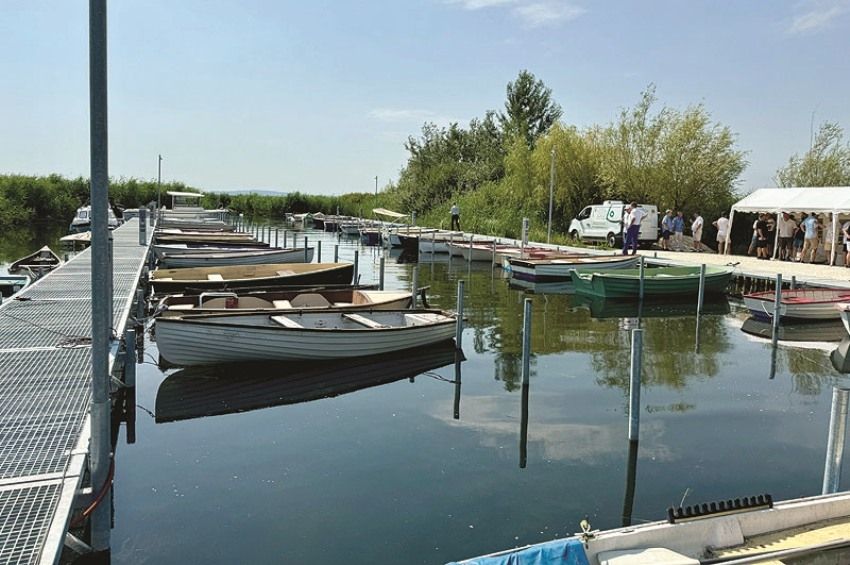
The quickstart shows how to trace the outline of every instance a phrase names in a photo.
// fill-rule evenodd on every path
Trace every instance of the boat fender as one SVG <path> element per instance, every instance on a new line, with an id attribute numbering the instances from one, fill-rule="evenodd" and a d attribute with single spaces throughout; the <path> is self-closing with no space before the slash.
<path id="1" fill-rule="evenodd" d="M 691 506 L 673 508 L 669 507 L 667 511 L 668 522 L 672 524 L 678 521 L 682 521 L 701 518 L 714 515 L 734 513 L 767 508 L 773 508 L 773 500 L 771 494 L 764 494 L 762 495 L 732 499 L 716 502 L 698 504 Z"/>

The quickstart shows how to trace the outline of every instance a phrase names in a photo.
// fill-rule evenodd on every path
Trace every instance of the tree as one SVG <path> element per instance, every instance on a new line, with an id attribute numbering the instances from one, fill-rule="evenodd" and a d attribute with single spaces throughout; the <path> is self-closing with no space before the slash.
<path id="1" fill-rule="evenodd" d="M 775 181 L 783 187 L 850 186 L 850 142 L 843 144 L 843 129 L 833 122 L 823 123 L 814 139 L 811 147 L 803 156 L 795 155 L 790 158 L 787 165 L 777 170 Z"/>
<path id="2" fill-rule="evenodd" d="M 562 115 L 562 109 L 551 97 L 551 89 L 545 86 L 542 80 L 537 80 L 533 74 L 526 70 L 522 70 L 515 81 L 507 83 L 507 99 L 505 103 L 505 112 L 499 114 L 499 120 L 506 135 L 510 137 L 517 136 L 523 138 L 529 148 L 533 148 L 537 139 L 548 131 L 550 127 L 558 121 Z"/>

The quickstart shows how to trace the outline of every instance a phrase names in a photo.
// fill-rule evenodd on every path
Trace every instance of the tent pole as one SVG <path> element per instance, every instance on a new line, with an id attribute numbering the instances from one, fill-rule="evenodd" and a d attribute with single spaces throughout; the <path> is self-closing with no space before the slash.
<path id="1" fill-rule="evenodd" d="M 830 254 L 829 263 L 832 267 L 835 263 L 836 250 L 835 246 L 837 231 L 837 220 L 836 213 L 834 210 L 832 213 L 831 237 Z"/>
<path id="2" fill-rule="evenodd" d="M 731 255 L 731 239 L 732 229 L 735 212 L 735 208 L 733 206 L 731 209 L 728 228 L 727 241 L 725 251 L 725 255 Z"/>
<path id="3" fill-rule="evenodd" d="M 774 229 L 775 233 L 775 238 L 773 247 L 773 251 L 772 258 L 776 259 L 778 252 L 779 227 L 779 221 L 781 212 L 776 212 L 776 219 L 774 223 L 775 225 Z"/>

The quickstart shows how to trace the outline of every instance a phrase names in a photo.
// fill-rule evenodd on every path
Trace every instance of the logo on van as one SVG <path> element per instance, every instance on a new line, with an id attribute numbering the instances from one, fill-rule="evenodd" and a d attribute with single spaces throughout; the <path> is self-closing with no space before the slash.
<path id="1" fill-rule="evenodd" d="M 617 218 L 617 214 L 615 209 L 610 207 L 607 216 L 607 220 L 610 221 L 615 221 L 613 222 L 619 221 L 619 218 Z"/>

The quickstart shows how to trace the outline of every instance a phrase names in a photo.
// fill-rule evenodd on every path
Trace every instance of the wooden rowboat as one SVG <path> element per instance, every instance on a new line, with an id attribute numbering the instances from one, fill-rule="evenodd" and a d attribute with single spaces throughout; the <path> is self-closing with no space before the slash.
<path id="1" fill-rule="evenodd" d="M 207 267 L 237 265 L 256 265 L 274 263 L 294 263 L 298 262 L 309 263 L 313 260 L 314 248 L 272 248 L 243 250 L 225 249 L 220 249 L 214 252 L 201 253 L 196 250 L 182 251 L 167 251 L 162 253 L 159 258 L 160 266 L 167 268 L 202 267 Z"/>
<path id="2" fill-rule="evenodd" d="M 39 250 L 12 263 L 8 269 L 9 274 L 17 274 L 21 273 L 34 275 L 39 277 L 51 271 L 61 265 L 62 261 L 59 256 L 52 251 L 48 246 L 44 246 Z"/>
<path id="3" fill-rule="evenodd" d="M 160 384 L 156 394 L 155 421 L 159 423 L 242 412 L 333 397 L 414 377 L 464 359 L 461 351 L 457 350 L 451 339 L 429 347 L 382 355 L 351 359 L 344 363 L 338 361 L 265 363 L 193 367 L 174 372 Z"/>
<path id="4" fill-rule="evenodd" d="M 202 267 L 175 269 L 158 269 L 150 273 L 150 280 L 156 293 L 178 292 L 186 288 L 209 290 L 222 290 L 259 287 L 259 286 L 345 284 L 350 283 L 353 275 L 353 264 L 349 263 L 282 263 L 259 265 L 211 267 Z"/>
<path id="5" fill-rule="evenodd" d="M 206 254 L 232 250 L 243 251 L 250 251 L 260 249 L 268 249 L 270 245 L 264 242 L 249 242 L 214 243 L 195 242 L 183 243 L 176 243 L 154 244 L 152 247 L 157 258 L 160 258 L 163 254 L 171 252 L 192 253 Z"/>
<path id="6" fill-rule="evenodd" d="M 640 268 L 599 271 L 586 269 L 571 271 L 571 277 L 577 293 L 606 298 L 615 298 L 638 299 L 640 291 Z M 688 295 L 697 296 L 700 283 L 700 267 L 659 267 L 645 269 L 643 282 L 644 296 Z M 704 289 L 705 294 L 724 293 L 733 273 L 732 269 L 706 266 Z"/>
<path id="7" fill-rule="evenodd" d="M 839 303 L 850 301 L 850 289 L 807 288 L 803 289 L 782 290 L 779 308 L 780 319 L 789 318 L 804 320 L 823 320 L 840 318 Z M 743 295 L 743 301 L 753 316 L 759 319 L 770 320 L 774 315 L 775 291 L 765 291 Z"/>
<path id="8" fill-rule="evenodd" d="M 640 259 L 636 256 L 613 256 L 577 255 L 571 257 L 551 258 L 508 258 L 512 278 L 534 281 L 559 280 L 566 280 L 571 278 L 571 272 L 578 268 L 615 269 L 634 267 Z"/>
<path id="9" fill-rule="evenodd" d="M 236 293 L 230 292 L 209 292 L 198 295 L 190 295 L 180 294 L 167 296 L 160 301 L 157 310 L 160 316 L 165 317 L 200 314 L 262 312 L 270 310 L 333 309 L 349 311 L 366 310 L 396 310 L 408 308 L 411 301 L 411 292 L 366 290 L 350 289 L 340 290 L 321 290 L 281 291 Z"/>
<path id="10" fill-rule="evenodd" d="M 169 363 L 180 366 L 187 366 L 248 361 L 324 360 L 358 357 L 387 353 L 434 344 L 452 338 L 456 328 L 456 319 L 452 314 L 436 310 L 413 310 L 348 312 L 303 310 L 285 314 L 223 314 L 159 318 L 155 323 L 156 339 L 160 354 Z"/>

